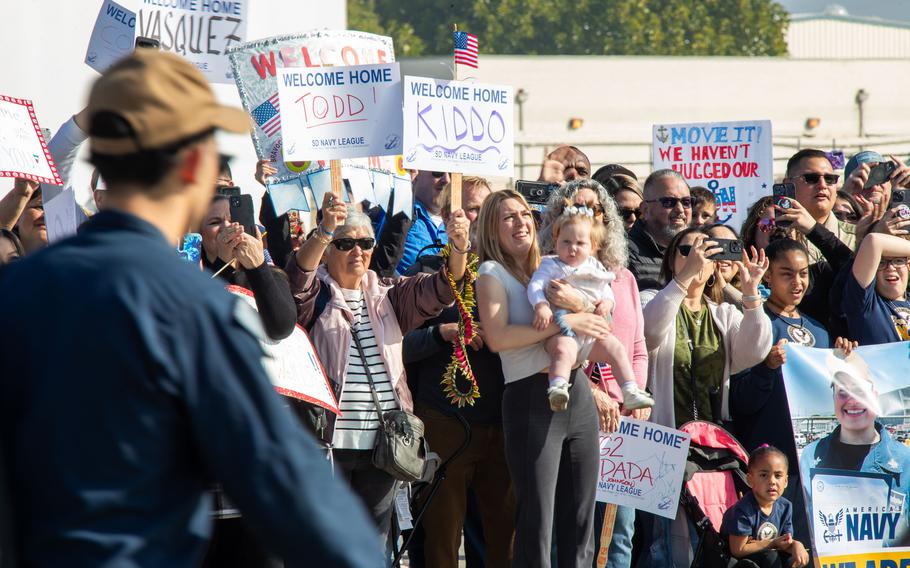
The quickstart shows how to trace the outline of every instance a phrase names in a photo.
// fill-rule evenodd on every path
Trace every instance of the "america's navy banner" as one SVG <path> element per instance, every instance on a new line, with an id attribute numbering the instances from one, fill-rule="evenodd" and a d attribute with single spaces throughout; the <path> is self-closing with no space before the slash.
<path id="1" fill-rule="evenodd" d="M 801 483 L 805 492 L 815 548 L 823 566 L 894 567 L 910 565 L 908 502 L 907 496 L 910 485 L 910 375 L 908 369 L 910 342 L 862 347 L 847 356 L 838 350 L 808 348 L 791 344 L 787 346 L 787 359 L 783 372 L 799 459 Z"/>

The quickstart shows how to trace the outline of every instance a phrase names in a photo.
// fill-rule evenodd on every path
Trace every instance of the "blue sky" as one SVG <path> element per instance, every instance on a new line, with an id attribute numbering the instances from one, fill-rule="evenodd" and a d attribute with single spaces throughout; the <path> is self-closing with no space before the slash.
<path id="1" fill-rule="evenodd" d="M 836 4 L 845 7 L 850 15 L 879 17 L 884 19 L 904 21 L 910 21 L 910 3 L 906 0 L 778 0 L 791 14 L 812 13 L 819 13 L 824 11 L 827 5 Z"/>
<path id="2" fill-rule="evenodd" d="M 816 415 L 833 416 L 833 403 L 831 385 L 831 374 L 828 369 L 827 358 L 831 350 L 827 349 L 815 349 L 797 346 L 791 343 L 787 345 L 787 362 L 784 367 L 785 383 L 792 416 L 805 416 Z M 910 376 L 907 372 L 908 360 L 910 356 L 910 343 L 891 343 L 880 345 L 860 347 L 857 352 L 870 368 L 878 393 L 883 394 L 910 386 Z M 897 399 L 882 402 L 884 414 L 900 413 L 900 409 L 893 408 L 893 404 L 897 403 Z"/>

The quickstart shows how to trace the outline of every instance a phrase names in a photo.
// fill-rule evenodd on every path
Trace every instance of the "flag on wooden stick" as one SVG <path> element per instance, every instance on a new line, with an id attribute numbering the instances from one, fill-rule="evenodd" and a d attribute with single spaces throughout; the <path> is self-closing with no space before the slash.
<path id="1" fill-rule="evenodd" d="M 454 31 L 454 57 L 456 65 L 465 65 L 474 68 L 478 68 L 478 40 L 476 36 L 462 31 Z"/>

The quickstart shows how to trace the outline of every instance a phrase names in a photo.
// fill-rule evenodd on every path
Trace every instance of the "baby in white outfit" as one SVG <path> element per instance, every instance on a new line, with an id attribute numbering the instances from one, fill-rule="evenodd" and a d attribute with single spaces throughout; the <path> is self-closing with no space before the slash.
<path id="1" fill-rule="evenodd" d="M 542 331 L 552 322 L 554 315 L 544 293 L 552 280 L 563 280 L 575 288 L 596 306 L 595 313 L 610 318 L 615 302 L 611 287 L 615 275 L 604 267 L 595 257 L 597 238 L 591 234 L 604 229 L 594 218 L 592 210 L 582 206 L 569 206 L 553 224 L 555 255 L 543 257 L 527 288 L 528 297 L 535 310 L 534 326 Z M 563 321 L 564 312 L 558 310 L 554 316 L 563 332 L 546 339 L 545 346 L 551 360 L 548 376 L 549 382 L 548 396 L 552 411 L 565 411 L 569 399 L 568 380 L 580 346 L 596 340 L 587 336 L 577 337 Z M 623 392 L 625 409 L 631 410 L 653 406 L 654 401 L 637 386 L 629 357 L 624 347 L 616 337 L 610 335 L 597 340 L 589 355 L 592 360 L 609 364 Z"/>

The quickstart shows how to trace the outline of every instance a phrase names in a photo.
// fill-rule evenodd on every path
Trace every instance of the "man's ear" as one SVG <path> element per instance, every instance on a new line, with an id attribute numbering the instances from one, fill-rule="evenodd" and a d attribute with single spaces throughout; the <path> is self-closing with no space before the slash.
<path id="1" fill-rule="evenodd" d="M 193 145 L 183 151 L 183 153 L 180 164 L 180 179 L 185 183 L 189 184 L 197 181 L 197 176 L 202 157 L 201 148 L 197 145 Z"/>
<path id="2" fill-rule="evenodd" d="M 413 169 L 409 170 L 408 171 L 410 175 L 410 179 L 412 183 L 414 182 L 419 173 L 419 170 Z"/>

